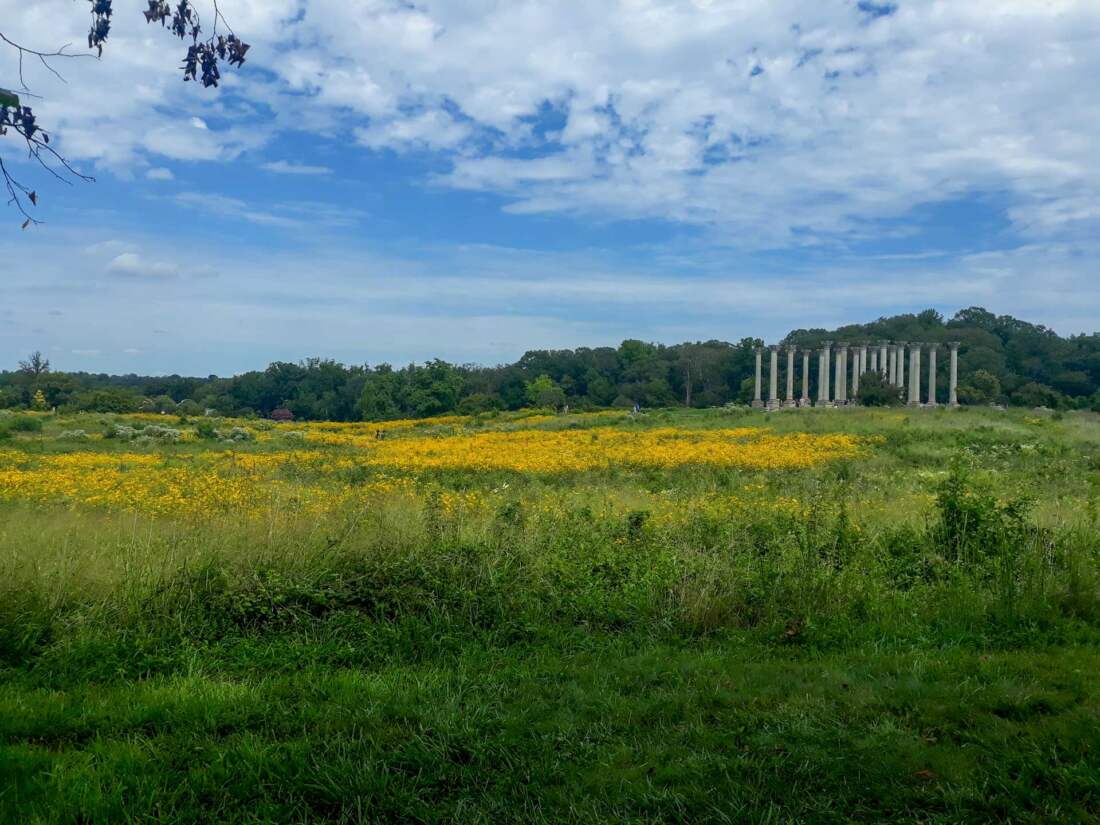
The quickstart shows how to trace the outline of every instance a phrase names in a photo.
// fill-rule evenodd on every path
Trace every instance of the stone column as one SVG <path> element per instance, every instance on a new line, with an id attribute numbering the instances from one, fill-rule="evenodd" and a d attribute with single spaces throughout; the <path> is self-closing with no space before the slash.
<path id="1" fill-rule="evenodd" d="M 868 371 L 868 346 L 865 344 L 860 344 L 860 367 L 859 371 L 860 377 Z"/>
<path id="2" fill-rule="evenodd" d="M 762 361 L 762 347 L 754 347 L 755 359 L 755 373 L 754 396 L 751 407 L 758 408 L 764 407 L 761 395 Z"/>
<path id="3" fill-rule="evenodd" d="M 872 349 L 869 354 L 869 372 L 878 372 L 878 350 Z"/>
<path id="4" fill-rule="evenodd" d="M 784 407 L 792 407 L 796 406 L 794 395 L 794 360 L 796 347 L 792 345 L 787 345 L 786 391 L 786 395 L 784 403 Z"/>
<path id="5" fill-rule="evenodd" d="M 908 406 L 919 407 L 920 403 L 920 353 L 921 347 L 919 343 L 917 344 L 911 344 L 909 350 L 909 383 Z"/>
<path id="6" fill-rule="evenodd" d="M 938 407 L 936 395 L 937 373 L 937 354 L 938 346 L 934 343 L 929 345 L 928 389 L 927 392 L 927 407 Z"/>
<path id="7" fill-rule="evenodd" d="M 887 375 L 888 369 L 887 361 L 888 351 L 888 343 L 884 341 L 879 344 L 879 353 L 878 368 L 884 379 Z"/>
<path id="8" fill-rule="evenodd" d="M 861 372 L 861 362 L 860 349 L 857 347 L 852 350 L 852 374 L 850 378 L 851 388 L 851 402 L 856 403 L 858 399 L 859 384 L 859 380 Z"/>
<path id="9" fill-rule="evenodd" d="M 770 410 L 778 409 L 780 405 L 778 398 L 778 345 L 770 345 L 770 355 L 769 396 L 767 407 Z"/>
<path id="10" fill-rule="evenodd" d="M 960 342 L 950 342 L 948 345 L 950 349 L 950 367 L 949 390 L 949 397 L 948 406 L 954 408 L 959 406 L 957 395 L 957 375 L 958 353 Z"/>
<path id="11" fill-rule="evenodd" d="M 888 348 L 887 362 L 885 366 L 886 379 L 888 384 L 892 385 L 895 383 L 896 365 L 896 346 L 891 344 Z"/>
<path id="12" fill-rule="evenodd" d="M 905 366 L 906 342 L 900 342 L 898 346 L 898 352 L 896 372 L 896 383 L 899 388 L 905 388 Z"/>
<path id="13" fill-rule="evenodd" d="M 803 407 L 807 407 L 811 406 L 811 401 L 809 395 L 809 382 L 810 354 L 810 350 L 803 350 L 802 371 L 802 390 L 799 405 Z"/>
<path id="14" fill-rule="evenodd" d="M 847 343 L 838 343 L 835 368 L 834 391 L 834 401 L 839 405 L 845 404 L 846 400 Z"/>
<path id="15" fill-rule="evenodd" d="M 818 406 L 828 406 L 830 399 L 829 387 L 830 365 L 830 360 L 831 356 L 830 351 L 831 342 L 823 342 L 819 360 Z"/>

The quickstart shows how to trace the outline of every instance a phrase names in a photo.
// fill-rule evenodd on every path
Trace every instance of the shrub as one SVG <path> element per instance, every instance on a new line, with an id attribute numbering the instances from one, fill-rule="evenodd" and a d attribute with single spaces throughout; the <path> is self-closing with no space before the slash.
<path id="1" fill-rule="evenodd" d="M 877 407 L 886 406 L 898 406 L 902 405 L 901 388 L 891 385 L 879 372 L 868 372 L 861 376 L 858 397 L 859 403 L 865 406 Z"/>
<path id="2" fill-rule="evenodd" d="M 148 425 L 143 428 L 139 428 L 118 424 L 113 424 L 107 430 L 104 437 L 110 439 L 116 439 L 122 441 L 131 441 L 137 444 L 150 444 L 160 442 L 176 442 L 180 440 L 183 434 L 181 430 L 159 425 Z"/>
<path id="3" fill-rule="evenodd" d="M 107 428 L 104 435 L 105 439 L 110 439 L 124 441 L 130 441 L 134 439 L 138 431 L 133 427 L 115 423 L 111 423 Z"/>
<path id="4" fill-rule="evenodd" d="M 1055 409 L 1065 406 L 1066 400 L 1062 394 L 1047 386 L 1036 382 L 1028 382 L 1013 392 L 1011 399 L 1014 404 L 1031 407 L 1046 407 Z"/>
<path id="5" fill-rule="evenodd" d="M 175 442 L 179 441 L 183 434 L 181 430 L 159 425 L 149 425 L 143 431 L 143 438 L 163 442 Z"/>
<path id="6" fill-rule="evenodd" d="M 190 399 L 184 399 L 176 406 L 176 412 L 182 416 L 199 416 L 204 414 L 204 408 L 200 404 Z"/>
<path id="7" fill-rule="evenodd" d="M 474 393 L 462 399 L 458 405 L 457 412 L 462 415 L 474 415 L 499 410 L 503 406 L 501 400 L 493 395 L 482 393 Z"/>
<path id="8" fill-rule="evenodd" d="M 77 429 L 76 430 L 64 431 L 57 436 L 57 440 L 61 441 L 80 442 L 90 441 L 90 437 L 84 429 Z"/>
<path id="9" fill-rule="evenodd" d="M 4 428 L 12 432 L 41 432 L 43 429 L 43 422 L 41 418 L 31 415 L 20 415 L 12 418 L 4 424 Z"/>
<path id="10" fill-rule="evenodd" d="M 255 440 L 255 434 L 249 429 L 242 427 L 233 427 L 229 430 L 219 431 L 219 435 L 223 440 L 231 442 L 246 442 Z"/>
<path id="11" fill-rule="evenodd" d="M 976 489 L 972 486 L 966 473 L 959 465 L 955 465 L 940 486 L 936 498 L 938 519 L 931 529 L 931 538 L 947 558 L 956 562 L 979 561 L 999 554 L 1007 548 L 1018 544 L 1032 532 L 1027 520 L 1030 502 L 1024 499 L 1001 503 L 987 491 Z"/>
<path id="12" fill-rule="evenodd" d="M 219 436 L 218 431 L 210 421 L 201 421 L 196 424 L 195 429 L 196 434 L 200 439 L 207 440 L 216 440 Z"/>

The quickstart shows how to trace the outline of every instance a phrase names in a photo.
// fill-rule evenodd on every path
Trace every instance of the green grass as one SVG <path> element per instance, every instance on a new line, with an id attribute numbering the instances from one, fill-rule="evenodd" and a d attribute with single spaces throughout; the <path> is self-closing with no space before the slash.
<path id="1" fill-rule="evenodd" d="M 775 430 L 844 431 L 886 436 L 867 458 L 800 473 L 753 473 L 691 469 L 539 477 L 451 472 L 425 478 L 436 490 L 508 489 L 514 498 L 482 519 L 448 515 L 426 501 L 397 500 L 366 513 L 346 511 L 321 520 L 239 522 L 222 518 L 185 522 L 27 504 L 0 504 L 0 822 L 177 822 L 1100 822 L 1100 423 L 1095 416 L 845 410 L 769 415 Z M 656 525 L 631 507 L 642 491 L 671 491 L 686 498 L 724 494 L 750 483 L 809 504 L 806 520 L 766 511 L 729 524 L 699 515 L 683 524 Z M 96 430 L 98 418 L 78 417 L 19 434 L 0 448 L 57 452 L 90 447 L 56 442 L 62 430 Z M 710 427 L 761 423 L 760 414 L 667 411 L 620 425 Z M 595 517 L 590 504 L 614 499 L 614 517 Z M 152 448 L 170 455 L 207 448 L 183 444 Z M 555 506 L 541 514 L 529 503 L 544 500 Z"/>

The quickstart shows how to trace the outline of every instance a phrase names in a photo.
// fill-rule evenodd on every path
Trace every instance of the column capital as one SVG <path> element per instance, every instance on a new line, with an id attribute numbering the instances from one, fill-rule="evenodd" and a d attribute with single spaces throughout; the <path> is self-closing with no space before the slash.
<path id="1" fill-rule="evenodd" d="M 835 346 L 839 349 L 847 349 L 850 345 L 846 342 L 838 342 Z"/>
<path id="2" fill-rule="evenodd" d="M 954 342 L 947 342 L 947 346 L 953 351 L 956 351 L 961 346 L 961 342 L 956 341 Z"/>
<path id="3" fill-rule="evenodd" d="M 799 346 L 792 344 L 786 344 L 785 347 L 788 353 L 797 353 L 799 350 Z"/>
<path id="4" fill-rule="evenodd" d="M 822 341 L 821 344 L 822 348 L 827 349 L 831 348 L 834 342 L 830 341 Z"/>
<path id="5" fill-rule="evenodd" d="M 768 349 L 774 352 L 779 352 L 777 351 L 781 348 L 779 344 L 771 344 L 773 345 L 768 345 Z"/>

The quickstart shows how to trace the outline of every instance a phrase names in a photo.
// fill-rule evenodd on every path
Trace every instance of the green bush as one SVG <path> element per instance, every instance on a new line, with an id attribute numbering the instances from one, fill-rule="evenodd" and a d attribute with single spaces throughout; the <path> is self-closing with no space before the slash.
<path id="1" fill-rule="evenodd" d="M 198 422 L 195 426 L 196 435 L 203 440 L 215 440 L 220 437 L 217 430 L 212 422 L 203 420 Z"/>
<path id="2" fill-rule="evenodd" d="M 29 415 L 20 415 L 11 418 L 3 424 L 4 428 L 12 432 L 23 432 L 28 433 L 41 432 L 44 426 L 43 421 L 40 417 Z"/>
<path id="3" fill-rule="evenodd" d="M 897 406 L 902 405 L 901 388 L 891 385 L 879 372 L 868 372 L 861 376 L 858 394 L 858 400 L 861 405 L 872 407 Z"/>

